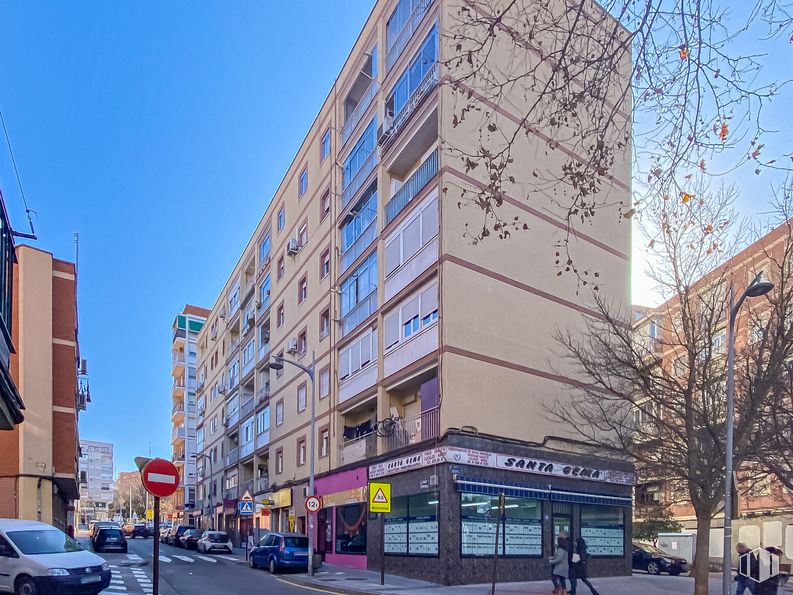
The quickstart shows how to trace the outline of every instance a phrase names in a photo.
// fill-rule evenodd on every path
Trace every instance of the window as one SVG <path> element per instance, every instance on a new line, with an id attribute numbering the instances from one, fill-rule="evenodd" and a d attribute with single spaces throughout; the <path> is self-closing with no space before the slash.
<path id="1" fill-rule="evenodd" d="M 329 396 L 330 390 L 330 370 L 329 366 L 327 366 L 319 371 L 319 395 L 320 399 Z"/>
<path id="2" fill-rule="evenodd" d="M 285 226 L 285 207 L 281 206 L 278 211 L 277 216 L 277 228 L 278 232 L 282 231 Z"/>
<path id="3" fill-rule="evenodd" d="M 320 220 L 323 220 L 330 212 L 331 205 L 330 190 L 326 190 L 322 196 L 320 202 Z"/>
<path id="4" fill-rule="evenodd" d="M 328 157 L 330 153 L 331 147 L 330 129 L 327 129 L 323 135 L 321 141 L 320 152 L 320 156 L 322 162 Z"/>
<path id="5" fill-rule="evenodd" d="M 266 348 L 269 344 L 270 338 L 270 328 L 269 321 L 266 321 L 265 323 L 259 326 L 259 348 L 262 349 Z"/>
<path id="6" fill-rule="evenodd" d="M 276 474 L 282 473 L 284 469 L 283 460 L 283 450 L 284 449 L 280 448 L 276 450 Z"/>
<path id="7" fill-rule="evenodd" d="M 284 375 L 284 370 L 282 367 L 280 370 L 276 370 L 276 377 L 280 377 Z M 284 355 L 284 353 L 282 349 L 276 356 L 277 359 L 282 359 Z"/>
<path id="8" fill-rule="evenodd" d="M 298 413 L 305 411 L 307 406 L 307 383 L 303 383 L 298 386 L 297 393 L 297 409 Z"/>
<path id="9" fill-rule="evenodd" d="M 407 23 L 411 15 L 418 7 L 422 3 L 429 5 L 423 0 L 400 0 L 386 23 L 386 46 L 389 51 Z"/>
<path id="10" fill-rule="evenodd" d="M 265 277 L 260 285 L 259 292 L 259 302 L 264 310 L 268 307 L 270 298 L 270 289 L 271 283 L 270 274 L 268 273 Z"/>
<path id="11" fill-rule="evenodd" d="M 306 438 L 300 438 L 297 442 L 297 465 L 300 466 L 304 465 L 306 462 Z"/>
<path id="12" fill-rule="evenodd" d="M 259 248 L 259 266 L 262 267 L 265 263 L 269 261 L 269 258 L 271 246 L 271 236 L 268 232 L 260 243 Z"/>
<path id="13" fill-rule="evenodd" d="M 377 282 L 377 255 L 376 250 L 350 275 L 342 282 L 340 291 L 341 309 L 342 317 L 346 316 L 355 308 L 371 296 L 376 296 Z M 370 304 L 359 313 L 351 328 L 365 319 L 376 307 L 376 298 Z"/>
<path id="14" fill-rule="evenodd" d="M 282 327 L 285 323 L 285 312 L 284 305 L 282 302 L 277 309 L 277 328 Z"/>
<path id="15" fill-rule="evenodd" d="M 542 521 L 541 500 L 506 496 L 503 521 L 498 520 L 499 499 L 498 495 L 460 493 L 461 517 L 461 555 L 466 556 L 481 556 L 492 557 L 495 547 L 495 537 L 494 526 L 497 521 L 499 525 L 499 556 L 542 556 Z"/>
<path id="16" fill-rule="evenodd" d="M 327 307 L 320 315 L 320 340 L 323 339 L 329 335 L 330 321 L 330 311 Z"/>
<path id="17" fill-rule="evenodd" d="M 434 26 L 425 39 L 421 47 L 414 56 L 410 63 L 392 89 L 386 101 L 386 114 L 396 118 L 408 103 L 410 98 L 420 85 L 437 60 L 437 49 L 438 41 L 437 30 Z"/>
<path id="18" fill-rule="evenodd" d="M 438 284 L 435 282 L 389 313 L 384 318 L 384 338 L 386 350 L 403 341 L 422 329 L 430 325 L 438 319 L 438 303 L 437 294 Z"/>
<path id="19" fill-rule="evenodd" d="M 343 259 L 345 263 L 351 264 L 376 238 L 377 199 L 377 184 L 372 184 L 365 192 L 359 204 L 360 208 L 354 209 L 355 213 L 352 217 L 341 229 L 341 238 Z"/>
<path id="20" fill-rule="evenodd" d="M 320 265 L 320 279 L 324 279 L 328 275 L 330 271 L 330 249 L 328 248 L 322 253 Z"/>
<path id="21" fill-rule="evenodd" d="M 349 345 L 340 351 L 339 356 L 339 381 L 343 380 L 359 371 L 370 363 L 376 360 L 377 350 L 377 332 L 369 330 L 360 339 L 356 339 Z"/>
<path id="22" fill-rule="evenodd" d="M 284 402 L 281 398 L 276 404 L 276 426 L 281 426 L 284 422 Z"/>
<path id="23" fill-rule="evenodd" d="M 305 355 L 307 351 L 307 329 L 304 328 L 298 335 L 297 341 L 298 345 L 298 357 L 301 357 Z"/>
<path id="24" fill-rule="evenodd" d="M 364 502 L 336 507 L 336 529 L 335 538 L 336 542 L 335 553 L 340 554 L 350 554 L 365 555 L 367 543 L 367 506 Z"/>
<path id="25" fill-rule="evenodd" d="M 308 241 L 308 222 L 304 220 L 304 222 L 299 229 L 298 234 L 298 243 L 301 248 L 307 245 Z"/>
<path id="26" fill-rule="evenodd" d="M 322 458 L 327 457 L 329 453 L 329 429 L 327 428 L 320 429 L 319 450 L 319 457 Z"/>
<path id="27" fill-rule="evenodd" d="M 281 255 L 278 260 L 277 267 L 277 279 L 279 280 L 284 276 L 285 272 L 285 260 L 283 255 Z"/>
<path id="28" fill-rule="evenodd" d="M 363 168 L 371 154 L 374 152 L 376 145 L 376 131 L 377 125 L 376 118 L 373 118 L 351 151 L 344 163 L 343 170 L 343 187 L 346 188 L 359 171 Z"/>
<path id="29" fill-rule="evenodd" d="M 243 423 L 241 430 L 241 443 L 246 444 L 250 443 L 253 439 L 254 435 L 254 421 L 251 417 L 250 419 Z"/>
<path id="30" fill-rule="evenodd" d="M 257 435 L 266 432 L 270 427 L 270 407 L 268 406 L 261 411 L 257 414 L 256 425 L 256 429 Z"/>
<path id="31" fill-rule="evenodd" d="M 299 281 L 298 288 L 298 304 L 302 304 L 306 300 L 307 296 L 308 286 L 307 276 L 305 276 Z"/>
<path id="32" fill-rule="evenodd" d="M 253 362 L 255 354 L 255 339 L 251 339 L 244 347 L 242 356 L 243 366 L 247 366 L 249 364 Z"/>
<path id="33" fill-rule="evenodd" d="M 622 557 L 624 553 L 625 534 L 624 529 L 624 511 L 621 507 L 580 504 L 580 530 L 581 536 L 587 542 L 589 555 L 595 557 Z"/>
<path id="34" fill-rule="evenodd" d="M 210 435 L 214 435 L 217 431 L 218 427 L 218 415 L 214 415 L 210 421 L 209 428 L 209 433 Z"/>
<path id="35" fill-rule="evenodd" d="M 430 201 L 420 206 L 412 212 L 409 218 L 386 240 L 385 257 L 385 272 L 386 278 L 416 254 L 423 247 L 436 237 L 438 232 L 438 209 L 437 198 L 433 197 Z"/>
<path id="36" fill-rule="evenodd" d="M 388 538 L 385 544 L 385 554 L 427 555 L 438 555 L 438 515 L 439 493 L 435 492 L 416 495 L 392 497 L 391 513 L 385 513 L 385 532 Z"/>
<path id="37" fill-rule="evenodd" d="M 240 286 L 238 282 L 234 287 L 230 293 L 229 298 L 229 316 L 233 314 L 239 307 L 240 303 Z"/>
<path id="38" fill-rule="evenodd" d="M 205 433 L 205 428 L 199 428 L 196 432 L 196 449 L 198 452 L 202 451 L 204 447 Z"/>
<path id="39" fill-rule="evenodd" d="M 298 196 L 301 197 L 305 194 L 308 188 L 308 173 L 305 167 L 301 172 L 299 176 L 298 185 Z"/>

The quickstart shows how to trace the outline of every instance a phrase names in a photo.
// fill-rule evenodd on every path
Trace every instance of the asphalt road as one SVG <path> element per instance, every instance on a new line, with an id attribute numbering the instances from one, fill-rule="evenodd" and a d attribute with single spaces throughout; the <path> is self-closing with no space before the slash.
<path id="1" fill-rule="evenodd" d="M 284 580 L 284 575 L 272 575 L 263 570 L 253 570 L 236 555 L 204 554 L 160 544 L 160 595 L 260 595 L 264 593 L 271 595 L 290 595 L 334 592 L 296 586 Z M 111 553 L 99 553 L 110 564 L 113 575 L 110 587 L 102 593 L 106 595 L 148 595 L 152 593 L 152 539 L 128 540 L 129 554 Z M 135 562 L 138 557 L 142 558 L 146 564 L 129 566 L 130 562 Z M 91 549 L 87 539 L 79 539 L 86 548 Z"/>

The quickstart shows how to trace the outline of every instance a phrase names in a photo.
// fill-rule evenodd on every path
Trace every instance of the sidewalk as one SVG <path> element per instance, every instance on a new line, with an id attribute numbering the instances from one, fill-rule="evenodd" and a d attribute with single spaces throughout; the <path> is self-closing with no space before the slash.
<path id="1" fill-rule="evenodd" d="M 490 595 L 491 584 L 482 584 L 447 587 L 428 582 L 386 574 L 384 586 L 379 585 L 379 572 L 352 569 L 324 564 L 313 578 L 305 574 L 284 574 L 281 578 L 296 585 L 316 588 L 341 594 L 376 594 L 411 595 L 417 593 L 431 595 Z M 632 576 L 620 577 L 590 578 L 592 584 L 603 595 L 690 595 L 693 591 L 693 578 L 681 576 L 675 577 L 663 575 L 659 576 L 637 573 Z M 503 595 L 524 595 L 539 594 L 548 595 L 552 589 L 551 582 L 547 581 L 504 583 L 496 585 L 496 592 Z M 712 574 L 709 583 L 709 595 L 721 595 L 721 575 Z M 578 595 L 590 595 L 587 587 L 579 583 Z M 779 593 L 791 593 L 789 584 Z"/>

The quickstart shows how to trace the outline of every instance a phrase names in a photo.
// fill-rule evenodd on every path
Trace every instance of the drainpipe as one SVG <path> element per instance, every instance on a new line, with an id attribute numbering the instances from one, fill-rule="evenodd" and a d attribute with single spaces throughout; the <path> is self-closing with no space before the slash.
<path id="1" fill-rule="evenodd" d="M 37 482 L 37 520 L 41 522 L 42 520 L 42 478 L 39 478 Z"/>

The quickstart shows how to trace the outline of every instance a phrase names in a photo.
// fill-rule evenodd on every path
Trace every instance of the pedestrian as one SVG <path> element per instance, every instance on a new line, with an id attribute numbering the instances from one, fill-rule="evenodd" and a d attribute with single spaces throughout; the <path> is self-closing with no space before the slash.
<path id="1" fill-rule="evenodd" d="M 587 544 L 583 538 L 580 537 L 575 540 L 575 547 L 570 549 L 570 595 L 576 595 L 577 584 L 577 580 L 581 580 L 589 589 L 592 595 L 600 595 L 588 579 L 588 569 L 587 571 L 588 555 Z"/>
<path id="2" fill-rule="evenodd" d="M 757 577 L 758 571 L 758 559 L 744 543 L 737 543 L 736 550 L 738 554 L 738 571 L 735 576 L 736 590 L 736 595 L 743 595 L 747 589 L 751 595 L 756 595 L 756 587 L 758 583 L 750 577 Z"/>
<path id="3" fill-rule="evenodd" d="M 566 584 L 566 580 L 569 576 L 569 550 L 568 539 L 564 537 L 560 534 L 557 540 L 557 546 L 555 554 L 549 560 L 551 567 L 552 581 L 554 585 L 554 595 L 567 595 Z"/>
<path id="4" fill-rule="evenodd" d="M 75 537 L 75 529 L 73 524 L 69 524 L 67 527 L 67 534 L 70 538 L 74 539 Z"/>
<path id="5" fill-rule="evenodd" d="M 777 574 L 761 582 L 757 583 L 754 593 L 756 595 L 777 595 L 780 582 L 780 577 L 778 571 L 778 560 L 777 563 Z M 770 546 L 765 548 L 767 552 L 778 557 L 779 561 L 784 555 L 783 550 Z"/>

